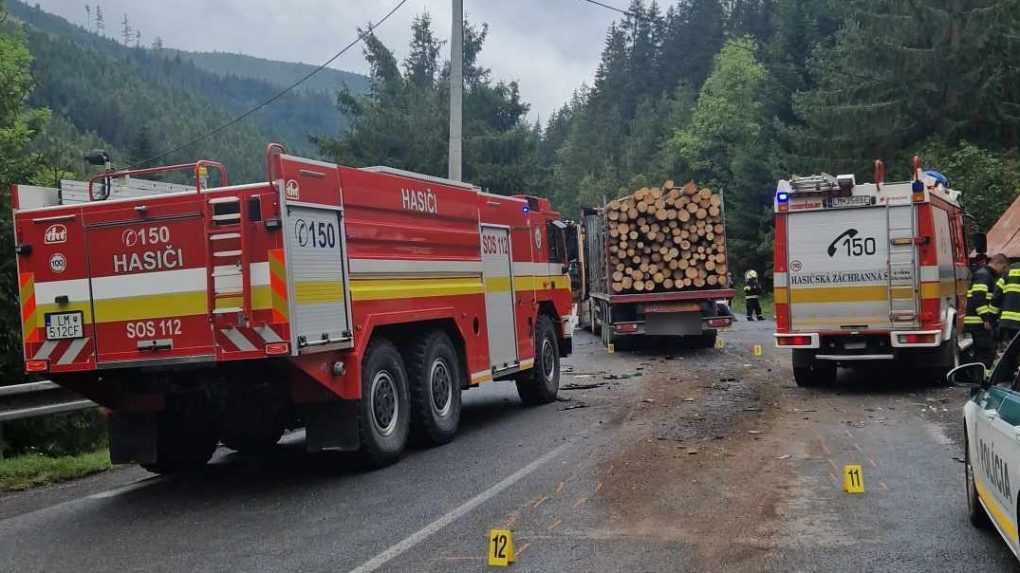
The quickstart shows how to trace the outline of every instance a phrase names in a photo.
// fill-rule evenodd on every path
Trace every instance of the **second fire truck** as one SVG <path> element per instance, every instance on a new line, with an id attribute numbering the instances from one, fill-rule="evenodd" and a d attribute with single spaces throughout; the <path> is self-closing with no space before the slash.
<path id="1" fill-rule="evenodd" d="M 950 189 L 947 179 L 937 172 L 921 170 L 920 160 L 915 157 L 910 181 L 885 183 L 883 163 L 876 162 L 874 183 L 857 183 L 853 175 L 797 177 L 780 183 L 775 198 L 775 239 L 774 278 L 777 347 L 793 349 L 794 376 L 799 386 L 814 386 L 834 381 L 838 366 L 879 365 L 907 365 L 912 372 L 938 379 L 959 362 L 959 353 L 971 343 L 961 327 L 970 275 L 963 215 L 958 192 Z"/>
<path id="2" fill-rule="evenodd" d="M 268 177 L 265 183 L 230 186 L 221 164 L 206 162 L 137 171 L 102 173 L 86 186 L 63 185 L 63 190 L 15 185 L 13 193 L 26 370 L 43 375 L 96 401 L 111 411 L 111 458 L 118 463 L 136 461 L 159 473 L 205 464 L 220 441 L 237 450 L 256 451 L 275 444 L 286 427 L 305 426 L 308 450 L 360 450 L 376 466 L 396 461 L 412 434 L 425 443 L 447 443 L 458 430 L 462 391 L 494 380 L 513 379 L 525 404 L 553 402 L 560 377 L 559 359 L 571 351 L 569 278 L 566 272 L 564 225 L 545 198 L 494 196 L 468 184 L 385 168 L 355 169 L 287 155 L 280 145 L 267 150 Z M 170 170 L 193 172 L 194 186 L 171 185 L 138 178 Z M 211 170 L 221 171 L 218 187 L 206 184 Z"/>

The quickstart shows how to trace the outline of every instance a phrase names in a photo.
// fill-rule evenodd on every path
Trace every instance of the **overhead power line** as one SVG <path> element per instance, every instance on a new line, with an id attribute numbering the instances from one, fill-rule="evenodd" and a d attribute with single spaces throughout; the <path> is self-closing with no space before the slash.
<path id="1" fill-rule="evenodd" d="M 649 19 L 645 15 L 636 13 L 596 0 L 582 0 L 582 1 L 626 16 L 640 20 Z"/>
<path id="2" fill-rule="evenodd" d="M 323 63 L 300 78 L 296 81 L 252 108 L 237 116 L 225 123 L 211 130 L 160 154 L 135 164 L 132 168 L 142 167 L 211 137 L 239 123 L 248 117 L 276 101 L 320 72 L 351 49 L 361 42 L 383 24 L 403 6 L 409 0 L 401 0 L 375 24 L 370 23 L 366 29 L 334 55 Z"/>

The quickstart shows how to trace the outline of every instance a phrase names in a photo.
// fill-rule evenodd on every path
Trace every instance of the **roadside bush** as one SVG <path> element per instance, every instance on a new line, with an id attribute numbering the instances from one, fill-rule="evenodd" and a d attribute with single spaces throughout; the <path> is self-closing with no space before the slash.
<path id="1" fill-rule="evenodd" d="M 60 456 L 71 456 L 94 451 L 107 445 L 107 419 L 96 410 L 91 410 L 8 422 L 3 424 L 3 451 L 5 456 L 35 453 L 53 457 Z"/>

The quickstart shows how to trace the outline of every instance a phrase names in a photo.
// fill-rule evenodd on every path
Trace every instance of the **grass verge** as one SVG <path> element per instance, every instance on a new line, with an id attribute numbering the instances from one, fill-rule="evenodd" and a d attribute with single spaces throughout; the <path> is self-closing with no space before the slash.
<path id="1" fill-rule="evenodd" d="M 769 318 L 774 318 L 773 294 L 769 293 L 763 293 L 759 298 L 759 302 L 762 308 L 763 315 Z M 733 299 L 732 310 L 737 317 L 746 317 L 746 307 L 744 298 L 742 294 L 738 294 L 736 298 Z"/>
<path id="2" fill-rule="evenodd" d="M 108 449 L 103 449 L 94 452 L 71 456 L 51 457 L 35 454 L 17 456 L 0 461 L 0 491 L 19 491 L 38 486 L 80 478 L 107 470 L 111 467 Z"/>

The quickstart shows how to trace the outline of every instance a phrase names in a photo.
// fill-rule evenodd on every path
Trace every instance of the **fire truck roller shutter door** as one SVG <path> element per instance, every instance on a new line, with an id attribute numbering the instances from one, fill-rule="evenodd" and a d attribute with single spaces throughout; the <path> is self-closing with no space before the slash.
<path id="1" fill-rule="evenodd" d="M 481 237 L 482 266 L 485 291 L 486 319 L 490 365 L 497 370 L 513 366 L 518 361 L 517 348 L 513 284 L 509 229 L 501 227 L 481 226 Z"/>
<path id="2" fill-rule="evenodd" d="M 334 209 L 303 205 L 288 205 L 286 229 L 288 277 L 292 303 L 291 326 L 295 343 L 299 349 L 351 340 L 351 335 L 344 277 L 343 229 L 340 223 L 340 213 Z"/>

